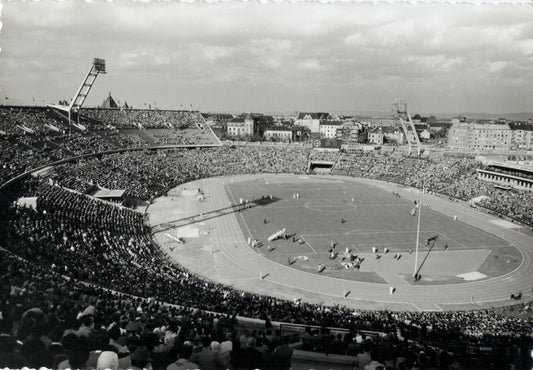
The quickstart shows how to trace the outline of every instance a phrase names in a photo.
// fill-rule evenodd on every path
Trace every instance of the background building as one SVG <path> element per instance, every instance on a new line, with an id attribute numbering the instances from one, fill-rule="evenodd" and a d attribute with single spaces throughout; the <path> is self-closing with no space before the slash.
<path id="1" fill-rule="evenodd" d="M 319 125 L 319 129 L 320 135 L 323 138 L 336 138 L 337 136 L 337 130 L 341 128 L 344 122 L 340 121 L 326 120 L 321 120 Z"/>
<path id="2" fill-rule="evenodd" d="M 368 143 L 376 144 L 381 146 L 384 142 L 384 138 L 383 133 L 381 127 L 373 127 L 375 128 L 370 128 L 368 131 Z"/>
<path id="3" fill-rule="evenodd" d="M 490 151 L 505 152 L 511 150 L 512 136 L 512 132 L 508 124 L 493 124 L 489 123 L 485 124 L 461 122 L 455 121 L 448 131 L 448 146 L 453 149 L 476 152 L 483 152 Z"/>
<path id="4" fill-rule="evenodd" d="M 512 132 L 512 148 L 522 150 L 533 150 L 533 124 L 526 122 L 510 122 L 509 126 Z"/>
<path id="5" fill-rule="evenodd" d="M 370 127 L 396 127 L 400 125 L 400 123 L 399 119 L 395 118 L 387 117 L 359 117 L 358 120 L 362 123 L 369 126 Z"/>
<path id="6" fill-rule="evenodd" d="M 346 144 L 351 144 L 362 143 L 366 142 L 367 138 L 365 127 L 361 123 L 356 121 L 352 119 L 347 119 L 349 120 L 344 121 L 342 125 L 337 129 L 337 139 L 341 141 Z"/>
<path id="7" fill-rule="evenodd" d="M 238 118 L 234 118 L 227 122 L 227 131 L 228 135 L 233 136 L 245 136 L 247 135 L 252 136 L 254 132 L 254 120 L 250 118 L 240 117 Z"/>
<path id="8" fill-rule="evenodd" d="M 406 142 L 406 138 L 404 133 L 401 128 L 395 127 L 382 127 L 383 139 L 384 142 L 393 143 L 395 143 L 399 145 L 404 145 Z"/>
<path id="9" fill-rule="evenodd" d="M 292 141 L 293 137 L 293 130 L 289 128 L 282 126 L 279 126 L 269 129 L 264 132 L 264 139 L 268 141 L 278 141 L 287 142 Z"/>
<path id="10" fill-rule="evenodd" d="M 320 133 L 320 120 L 326 120 L 330 119 L 329 113 L 308 113 L 300 112 L 295 122 L 295 126 L 303 126 L 309 128 L 312 133 Z"/>

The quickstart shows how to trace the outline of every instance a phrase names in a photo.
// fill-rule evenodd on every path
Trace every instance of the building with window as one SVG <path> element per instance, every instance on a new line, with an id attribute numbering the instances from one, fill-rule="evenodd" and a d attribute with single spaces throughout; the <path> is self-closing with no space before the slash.
<path id="1" fill-rule="evenodd" d="M 384 138 L 383 133 L 381 127 L 373 127 L 375 128 L 370 128 L 368 131 L 368 137 L 367 142 L 370 143 L 374 144 L 381 145 L 384 143 Z"/>
<path id="2" fill-rule="evenodd" d="M 386 117 L 358 117 L 358 121 L 365 125 L 369 126 L 370 127 L 396 127 L 400 125 L 400 122 L 398 118 Z"/>
<path id="3" fill-rule="evenodd" d="M 320 120 L 327 120 L 331 118 L 329 113 L 308 113 L 300 112 L 295 122 L 295 126 L 302 126 L 306 127 L 310 129 L 311 133 L 320 133 Z"/>
<path id="4" fill-rule="evenodd" d="M 510 122 L 509 126 L 512 132 L 512 148 L 520 150 L 533 150 L 533 123 L 525 122 Z"/>
<path id="5" fill-rule="evenodd" d="M 383 134 L 383 138 L 384 142 L 393 143 L 395 143 L 399 145 L 404 145 L 406 142 L 406 138 L 404 133 L 403 130 L 397 127 L 382 127 L 381 129 Z"/>
<path id="6" fill-rule="evenodd" d="M 490 151 L 497 152 L 506 152 L 511 150 L 512 138 L 513 134 L 508 124 L 497 124 L 489 123 L 485 124 L 461 122 L 455 122 L 450 128 L 448 134 L 448 147 L 462 151 L 477 152 L 486 152 Z"/>
<path id="7" fill-rule="evenodd" d="M 264 139 L 268 141 L 270 141 L 287 142 L 292 141 L 293 137 L 293 130 L 290 128 L 283 126 L 278 126 L 267 130 L 264 133 Z"/>
<path id="8" fill-rule="evenodd" d="M 343 124 L 343 122 L 341 121 L 327 120 L 321 120 L 319 125 L 319 129 L 320 135 L 323 138 L 336 138 L 337 136 L 337 130 L 341 129 Z"/>
<path id="9" fill-rule="evenodd" d="M 366 142 L 366 131 L 364 127 L 361 123 L 356 121 L 352 119 L 345 119 L 340 127 L 336 130 L 337 134 L 336 138 L 345 144 L 356 144 L 361 142 Z"/>
<path id="10" fill-rule="evenodd" d="M 250 118 L 244 117 L 240 117 L 231 119 L 227 123 L 227 131 L 228 135 L 233 136 L 245 136 L 247 135 L 252 136 L 254 132 L 254 120 Z"/>

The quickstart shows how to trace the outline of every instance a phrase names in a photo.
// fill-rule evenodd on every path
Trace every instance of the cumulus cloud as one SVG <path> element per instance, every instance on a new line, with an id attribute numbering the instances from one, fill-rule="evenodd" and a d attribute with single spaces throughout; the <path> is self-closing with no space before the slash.
<path id="1" fill-rule="evenodd" d="M 407 4 L 361 4 L 275 3 L 263 4 L 238 2 L 209 4 L 198 2 L 187 4 L 175 2 L 17 2 L 4 3 L 2 18 L 4 25 L 0 38 L 0 84 L 12 102 L 31 103 L 32 97 L 49 102 L 71 96 L 95 56 L 107 59 L 109 74 L 97 80 L 86 104 L 99 104 L 109 90 L 124 95 L 118 98 L 136 106 L 156 100 L 161 107 L 175 108 L 181 104 L 191 104 L 203 110 L 263 111 L 267 110 L 344 110 L 388 108 L 393 97 L 406 97 L 413 110 L 441 112 L 476 111 L 533 111 L 533 97 L 530 88 L 533 84 L 533 9 L 529 6 L 486 6 L 422 4 L 415 6 Z M 509 99 L 510 90 L 521 98 Z"/>

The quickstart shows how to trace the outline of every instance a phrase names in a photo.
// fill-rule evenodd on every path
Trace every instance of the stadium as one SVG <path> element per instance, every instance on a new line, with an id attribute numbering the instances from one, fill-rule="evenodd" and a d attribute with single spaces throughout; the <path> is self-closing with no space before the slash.
<path id="1" fill-rule="evenodd" d="M 4 106 L 0 108 L 2 159 L 1 181 L 2 351 L 0 365 L 10 367 L 95 368 L 101 351 L 116 352 L 120 368 L 164 368 L 187 355 L 189 341 L 197 352 L 216 347 L 218 366 L 200 368 L 336 368 L 360 368 L 374 359 L 387 368 L 469 368 L 531 368 L 532 235 L 532 192 L 511 191 L 480 180 L 475 172 L 484 166 L 466 154 L 441 153 L 419 156 L 400 150 L 369 152 L 358 148 L 325 153 L 306 143 L 282 144 L 267 143 L 238 145 L 222 143 L 197 110 L 134 109 L 127 107 L 82 108 L 85 92 L 80 88 L 70 105 L 51 105 L 46 107 Z M 83 86 L 91 75 L 105 72 L 104 62 L 96 58 Z M 310 163 L 333 163 L 326 171 L 314 171 Z M 468 202 L 482 194 L 487 196 L 474 204 Z M 42 337 L 54 344 L 45 348 Z"/>

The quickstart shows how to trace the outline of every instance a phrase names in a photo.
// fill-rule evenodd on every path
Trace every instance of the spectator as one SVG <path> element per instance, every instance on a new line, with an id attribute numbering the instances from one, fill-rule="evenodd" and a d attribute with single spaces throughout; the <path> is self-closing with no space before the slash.
<path id="1" fill-rule="evenodd" d="M 365 367 L 370 364 L 372 360 L 370 352 L 371 352 L 372 348 L 373 347 L 371 342 L 367 340 L 361 344 L 361 349 L 360 353 L 357 354 L 357 359 L 356 361 L 357 369 L 361 370 L 365 370 Z"/>
<path id="2" fill-rule="evenodd" d="M 255 338 L 251 336 L 242 335 L 239 339 L 239 348 L 232 350 L 232 358 L 231 362 L 235 370 L 249 370 L 258 369 L 263 366 L 263 362 L 261 354 L 255 347 L 256 342 Z"/>
<path id="3" fill-rule="evenodd" d="M 105 369 L 117 370 L 119 367 L 119 361 L 118 356 L 115 352 L 109 351 L 103 351 L 99 356 L 97 361 L 96 370 L 107 370 Z"/>
<path id="4" fill-rule="evenodd" d="M 291 367 L 291 362 L 293 351 L 289 346 L 289 338 L 285 336 L 282 339 L 282 344 L 276 348 L 274 352 L 275 362 L 278 369 L 285 370 L 289 370 Z"/>
<path id="5" fill-rule="evenodd" d="M 167 370 L 191 370 L 199 368 L 199 364 L 192 362 L 191 358 L 193 354 L 193 343 L 187 341 L 181 345 L 179 352 L 179 356 L 178 360 L 174 363 L 170 364 L 167 368 Z"/>
<path id="6" fill-rule="evenodd" d="M 151 358 L 149 352 L 145 346 L 139 346 L 131 356 L 131 369 L 136 370 L 147 369 L 151 370 Z"/>
<path id="7" fill-rule="evenodd" d="M 192 361 L 198 364 L 201 369 L 210 370 L 215 370 L 219 369 L 222 370 L 226 369 L 226 365 L 221 359 L 217 352 L 213 351 L 210 347 L 211 341 L 209 337 L 203 336 L 201 339 L 202 346 L 201 350 L 197 353 L 192 356 Z"/>

